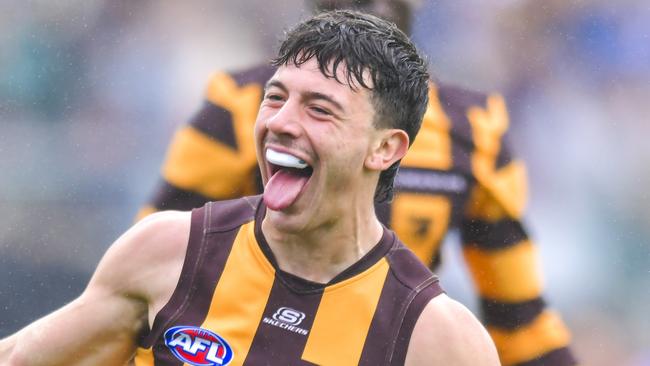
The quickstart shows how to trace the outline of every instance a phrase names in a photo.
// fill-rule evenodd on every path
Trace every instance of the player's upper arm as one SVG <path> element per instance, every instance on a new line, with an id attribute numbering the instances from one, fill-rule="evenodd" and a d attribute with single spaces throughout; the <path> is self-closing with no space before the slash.
<path id="1" fill-rule="evenodd" d="M 461 304 L 443 294 L 433 298 L 423 311 L 415 325 L 410 341 L 405 364 L 409 366 L 432 365 L 485 366 L 500 365 L 495 347 L 487 332 L 470 311 Z"/>
<path id="2" fill-rule="evenodd" d="M 177 269 L 179 275 L 189 236 L 190 222 L 190 212 L 165 211 L 152 214 L 138 223 L 116 240 L 106 253 L 99 264 L 89 284 L 88 289 L 96 287 L 108 287 L 114 291 L 149 301 L 157 296 L 158 284 L 165 284 L 171 281 L 170 277 L 175 274 L 168 272 L 170 266 Z"/>

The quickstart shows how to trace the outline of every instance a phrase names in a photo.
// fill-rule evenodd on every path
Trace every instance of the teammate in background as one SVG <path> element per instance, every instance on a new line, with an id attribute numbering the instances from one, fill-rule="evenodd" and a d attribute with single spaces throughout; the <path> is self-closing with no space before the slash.
<path id="1" fill-rule="evenodd" d="M 292 365 L 498 365 L 498 354 L 487 332 L 468 310 L 442 293 L 435 276 L 375 217 L 374 202 L 391 190 L 395 173 L 420 127 L 427 102 L 429 76 L 425 64 L 408 37 L 392 24 L 371 15 L 347 11 L 323 13 L 297 25 L 286 37 L 273 64 L 278 69 L 267 83 L 255 126 L 255 151 L 265 188 L 263 195 L 210 203 L 192 212 L 167 211 L 141 221 L 116 241 L 103 258 L 86 290 L 79 298 L 0 343 L 0 365 L 123 365 L 131 360 L 136 365 L 256 365 L 263 364 Z"/>
<path id="2" fill-rule="evenodd" d="M 574 365 L 575 361 L 569 349 L 570 335 L 559 316 L 548 307 L 544 299 L 537 251 L 521 221 L 528 191 L 524 163 L 511 155 L 504 141 L 509 122 L 504 99 L 498 94 L 486 95 L 431 81 L 428 107 L 420 133 L 402 164 L 396 180 L 394 201 L 375 206 L 380 220 L 392 229 L 423 262 L 435 269 L 440 261 L 440 245 L 449 230 L 460 229 L 464 255 L 478 293 L 483 320 L 494 340 L 504 365 Z M 188 124 L 178 130 L 171 143 L 162 171 L 162 180 L 149 205 L 140 210 L 139 218 L 155 211 L 168 209 L 189 210 L 211 200 L 224 200 L 262 192 L 261 178 L 256 164 L 253 141 L 253 126 L 263 87 L 275 70 L 266 64 L 235 72 L 217 72 L 209 82 L 203 107 Z M 352 8 L 375 14 L 393 22 L 408 33 L 410 29 L 412 12 L 418 1 L 398 0 L 315 0 L 309 2 L 315 11 L 337 8 Z"/>

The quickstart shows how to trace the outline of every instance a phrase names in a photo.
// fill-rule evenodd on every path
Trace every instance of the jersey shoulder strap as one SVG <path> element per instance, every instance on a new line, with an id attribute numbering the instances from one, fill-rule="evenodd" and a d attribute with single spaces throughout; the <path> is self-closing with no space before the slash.
<path id="1" fill-rule="evenodd" d="M 229 231 L 253 220 L 260 203 L 261 195 L 249 196 L 231 200 L 209 202 L 205 206 L 205 217 L 202 224 L 205 233 L 211 233 Z M 196 225 L 193 220 L 192 226 Z M 193 217 L 196 215 L 193 212 Z"/>

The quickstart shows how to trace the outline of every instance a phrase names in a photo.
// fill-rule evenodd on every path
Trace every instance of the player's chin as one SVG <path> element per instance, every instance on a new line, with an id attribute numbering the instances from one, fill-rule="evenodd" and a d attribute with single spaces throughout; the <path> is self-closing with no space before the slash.
<path id="1" fill-rule="evenodd" d="M 304 232 L 309 228 L 311 220 L 304 210 L 296 214 L 292 214 L 284 210 L 282 211 L 272 211 L 267 214 L 267 219 L 272 226 L 278 231 L 289 234 L 298 234 Z"/>

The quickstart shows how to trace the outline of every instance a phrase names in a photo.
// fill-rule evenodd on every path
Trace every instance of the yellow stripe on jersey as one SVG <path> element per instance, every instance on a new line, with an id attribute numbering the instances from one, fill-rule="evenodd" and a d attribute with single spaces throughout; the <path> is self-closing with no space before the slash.
<path id="1" fill-rule="evenodd" d="M 398 236 L 416 255 L 424 263 L 429 265 L 448 227 L 451 208 L 451 203 L 447 197 L 412 193 L 402 193 L 396 195 L 392 204 L 391 226 Z"/>
<path id="2" fill-rule="evenodd" d="M 470 245 L 464 247 L 463 252 L 471 273 L 480 295 L 489 299 L 505 302 L 517 302 L 531 300 L 541 295 L 542 287 L 540 271 L 537 260 L 537 249 L 530 241 L 526 240 L 508 248 L 493 250 L 483 250 Z"/>
<path id="3" fill-rule="evenodd" d="M 241 227 L 233 244 L 232 249 L 215 290 L 207 316 L 201 327 L 213 331 L 225 339 L 232 347 L 234 354 L 230 366 L 242 365 L 248 353 L 258 326 L 261 321 L 274 280 L 274 270 L 270 263 L 266 260 L 254 237 L 254 223 L 250 222 Z"/>
<path id="4" fill-rule="evenodd" d="M 340 366 L 357 365 L 360 359 L 366 337 L 371 324 L 390 266 L 384 257 L 364 273 L 326 288 L 323 295 L 302 356 L 304 360 L 320 365 L 335 365 Z M 336 327 L 338 323 L 342 327 Z"/>
<path id="5" fill-rule="evenodd" d="M 494 222 L 507 218 L 512 218 L 517 219 L 521 218 L 525 208 L 527 195 L 527 180 L 525 166 L 521 161 L 514 161 L 488 176 L 483 177 L 484 181 L 479 181 L 472 191 L 470 199 L 468 200 L 467 217 L 481 219 L 490 222 Z"/>
<path id="6" fill-rule="evenodd" d="M 206 98 L 213 103 L 229 111 L 232 116 L 232 121 L 239 148 L 239 154 L 243 160 L 255 162 L 256 158 L 254 139 L 254 127 L 259 107 L 262 97 L 262 85 L 255 83 L 247 84 L 240 87 L 230 75 L 221 72 L 213 75 L 209 83 Z"/>
<path id="7" fill-rule="evenodd" d="M 154 359 L 152 347 L 145 349 L 138 347 L 136 353 L 134 360 L 134 365 L 137 366 L 154 366 Z"/>
<path id="8" fill-rule="evenodd" d="M 429 93 L 429 103 L 423 118 L 422 126 L 411 147 L 402 161 L 401 166 L 405 167 L 410 166 L 424 168 L 446 170 L 450 169 L 452 165 L 452 147 L 451 137 L 449 131 L 451 124 L 440 103 L 436 86 L 430 82 Z"/>
<path id="9" fill-rule="evenodd" d="M 179 188 L 196 192 L 211 198 L 228 198 L 241 195 L 243 192 L 235 191 L 236 187 L 240 187 L 242 182 L 248 180 L 252 166 L 249 161 L 244 160 L 235 150 L 212 139 L 201 132 L 189 126 L 187 126 L 176 132 L 170 147 L 166 161 L 163 167 L 163 176 L 166 181 Z"/>
<path id="10" fill-rule="evenodd" d="M 534 321 L 529 325 L 513 331 L 506 331 L 498 328 L 488 327 L 488 331 L 492 337 L 498 350 L 501 360 L 504 366 L 511 365 L 533 359 L 555 349 L 561 348 L 567 346 L 570 341 L 570 334 L 558 315 L 554 312 L 546 310 Z"/>

